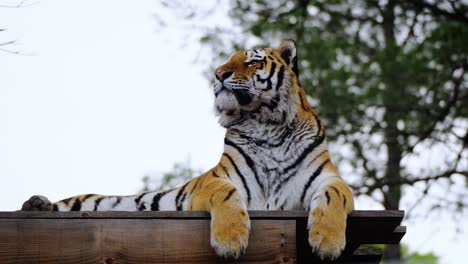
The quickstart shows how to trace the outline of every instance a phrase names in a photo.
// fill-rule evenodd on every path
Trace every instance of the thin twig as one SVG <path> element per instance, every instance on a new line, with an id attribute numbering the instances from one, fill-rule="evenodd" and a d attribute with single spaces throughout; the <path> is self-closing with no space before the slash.
<path id="1" fill-rule="evenodd" d="M 0 8 L 19 8 L 28 7 L 38 4 L 39 2 L 25 3 L 29 0 L 24 0 L 19 3 L 20 4 L 14 5 L 0 5 Z"/>
<path id="2" fill-rule="evenodd" d="M 453 11 L 453 13 L 446 10 L 440 8 L 437 4 L 433 4 L 429 3 L 424 0 L 406 0 L 415 6 L 420 8 L 424 8 L 429 10 L 429 11 L 435 15 L 442 16 L 450 20 L 457 21 L 467 24 L 468 24 L 468 17 L 464 14 L 457 12 L 458 9 Z"/>

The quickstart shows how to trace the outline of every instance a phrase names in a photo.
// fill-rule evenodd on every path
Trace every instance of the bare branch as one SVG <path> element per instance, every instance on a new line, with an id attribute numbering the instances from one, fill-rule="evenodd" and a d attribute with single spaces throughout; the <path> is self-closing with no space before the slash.
<path id="1" fill-rule="evenodd" d="M 13 50 L 5 47 L 16 44 L 17 42 L 15 39 L 14 41 L 10 41 L 2 43 L 0 43 L 0 52 L 11 54 L 17 55 L 30 56 L 34 54 L 27 54 L 22 52 L 18 50 Z"/>
<path id="2" fill-rule="evenodd" d="M 385 186 L 406 185 L 412 185 L 418 182 L 426 182 L 434 180 L 438 180 L 444 178 L 448 178 L 455 174 L 462 175 L 468 178 L 468 171 L 459 171 L 455 169 L 454 169 L 447 171 L 438 175 L 431 176 L 420 178 L 416 178 L 412 179 L 404 178 L 401 179 L 396 181 L 390 180 L 382 180 L 371 186 L 367 186 L 369 189 L 369 193 L 373 190 L 381 188 Z"/>
<path id="3" fill-rule="evenodd" d="M 0 47 L 0 51 L 3 52 L 11 54 L 19 55 L 22 54 L 18 51 L 12 51 L 7 49 L 1 48 Z"/>
<path id="4" fill-rule="evenodd" d="M 365 155 L 361 145 L 357 140 L 354 140 L 351 142 L 353 147 L 355 148 L 357 156 L 363 161 L 363 167 L 366 172 L 366 177 L 375 178 L 376 178 L 376 170 L 374 169 L 369 168 L 368 163 L 369 165 L 369 161 Z"/>
<path id="5" fill-rule="evenodd" d="M 0 43 L 0 46 L 4 46 L 11 45 L 16 43 L 16 41 L 7 41 L 9 42 Z"/>
<path id="6" fill-rule="evenodd" d="M 351 21 L 353 20 L 363 22 L 369 22 L 375 25 L 382 24 L 374 17 L 362 15 L 358 16 L 351 15 L 351 9 L 347 9 L 346 12 L 341 12 L 335 11 L 325 8 L 325 7 L 322 3 L 316 2 L 315 5 L 317 7 L 324 12 L 329 13 L 331 16 L 340 17 L 347 19 Z"/>
<path id="7" fill-rule="evenodd" d="M 19 3 L 20 4 L 14 5 L 0 5 L 0 8 L 17 8 L 28 7 L 38 4 L 39 2 L 26 3 L 28 2 L 28 0 L 24 0 Z"/>
<path id="8" fill-rule="evenodd" d="M 424 9 L 428 9 L 429 11 L 435 15 L 441 16 L 446 18 L 447 19 L 460 22 L 467 24 L 468 24 L 468 17 L 467 15 L 457 11 L 459 10 L 455 8 L 453 13 L 446 10 L 440 8 L 437 4 L 433 4 L 429 3 L 424 0 L 408 0 L 406 1 L 412 4 L 416 7 Z"/>
<path id="9" fill-rule="evenodd" d="M 429 189 L 431 185 L 427 184 L 426 184 L 425 188 L 422 193 L 422 195 L 414 202 L 412 206 L 405 210 L 405 219 L 410 219 L 413 214 L 414 210 L 417 206 L 421 204 L 422 200 L 424 200 L 426 197 L 428 193 Z"/>
<path id="10" fill-rule="evenodd" d="M 414 36 L 414 28 L 417 22 L 417 19 L 420 14 L 420 10 L 416 10 L 413 19 L 410 26 L 409 27 L 409 31 L 406 37 L 403 41 L 401 45 L 403 47 L 405 47 L 407 43 L 410 39 L 410 38 Z"/>
<path id="11" fill-rule="evenodd" d="M 439 113 L 435 118 L 434 116 L 434 121 L 427 130 L 417 133 L 403 132 L 400 134 L 413 135 L 419 137 L 418 141 L 414 145 L 407 147 L 404 155 L 411 154 L 415 147 L 426 139 L 432 134 L 435 129 L 436 125 L 444 120 L 449 115 L 450 111 L 455 105 L 455 104 L 459 99 L 460 87 L 463 82 L 465 73 L 468 67 L 468 63 L 465 61 L 462 66 L 463 72 L 459 77 L 452 80 L 454 84 L 453 92 L 453 96 L 449 99 L 446 105 Z M 452 68 L 452 76 L 455 71 L 457 67 Z"/>

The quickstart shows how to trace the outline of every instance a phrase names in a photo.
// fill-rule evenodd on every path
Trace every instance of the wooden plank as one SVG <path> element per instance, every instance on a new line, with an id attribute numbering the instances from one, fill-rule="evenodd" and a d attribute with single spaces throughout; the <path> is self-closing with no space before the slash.
<path id="1" fill-rule="evenodd" d="M 209 243 L 209 220 L 205 219 L 64 219 L 59 218 L 45 219 L 7 219 L 3 217 L 0 221 L 0 263 L 43 264 L 94 263 L 141 263 L 226 263 L 215 255 Z M 235 262 L 242 263 L 294 263 L 296 259 L 296 224 L 294 220 L 271 220 L 253 219 L 251 236 L 246 254 Z"/>
<path id="2" fill-rule="evenodd" d="M 159 212 L 0 212 L 0 263 L 160 263 L 212 263 L 225 262 L 216 256 L 209 245 L 209 229 L 210 215 L 205 212 L 190 212 L 163 211 Z M 242 263 L 257 262 L 274 263 L 322 263 L 312 254 L 308 241 L 308 232 L 306 228 L 308 212 L 304 211 L 249 211 L 253 226 L 247 254 L 238 261 Z M 348 216 L 347 231 L 347 246 L 338 263 L 358 263 L 365 260 L 371 263 L 378 263 L 378 254 L 367 254 L 355 250 L 362 244 L 378 244 L 398 243 L 407 230 L 399 225 L 404 215 L 404 211 L 354 211 Z"/>
<path id="3" fill-rule="evenodd" d="M 391 244 L 398 243 L 404 235 L 406 230 L 399 226 L 404 215 L 404 211 L 354 211 L 348 217 L 346 233 L 346 247 L 341 258 L 336 262 L 343 263 L 347 263 L 361 244 Z M 307 218 L 297 218 L 296 234 L 298 241 L 297 258 L 300 260 L 310 260 L 314 263 L 320 263 L 319 259 L 313 255 L 308 244 L 308 231 L 302 231 L 307 229 Z M 368 260 L 375 263 L 375 258 Z"/>
<path id="4" fill-rule="evenodd" d="M 195 218 L 206 219 L 210 218 L 209 213 L 200 211 L 164 211 L 126 212 L 122 211 L 102 212 L 47 212 L 25 211 L 18 211 L 14 212 L 0 212 L 0 219 L 5 219 L 9 218 L 18 219 L 26 219 L 30 218 L 37 219 L 45 219 L 66 218 L 70 219 L 75 218 L 114 218 L 123 219 L 127 218 L 132 219 L 142 218 L 161 219 L 167 218 L 168 219 L 197 219 Z M 393 219 L 400 222 L 404 215 L 404 211 L 392 210 L 356 210 L 350 213 L 349 218 L 370 219 L 382 218 Z M 250 218 L 263 219 L 287 219 L 308 218 L 308 211 L 249 211 Z"/>

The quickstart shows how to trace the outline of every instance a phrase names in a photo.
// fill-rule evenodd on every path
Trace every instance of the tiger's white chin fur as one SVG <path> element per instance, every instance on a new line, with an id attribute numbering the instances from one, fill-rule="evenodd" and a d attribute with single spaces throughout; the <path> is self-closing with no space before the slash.
<path id="1" fill-rule="evenodd" d="M 217 116 L 220 116 L 218 121 L 221 126 L 225 127 L 229 127 L 232 123 L 241 118 L 241 107 L 238 101 L 233 93 L 227 90 L 221 90 L 215 99 L 215 111 Z"/>

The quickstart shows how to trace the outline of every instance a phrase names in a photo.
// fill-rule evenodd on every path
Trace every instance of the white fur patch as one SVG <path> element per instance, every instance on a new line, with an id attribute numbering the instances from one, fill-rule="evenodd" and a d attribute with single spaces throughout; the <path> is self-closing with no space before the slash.
<path id="1" fill-rule="evenodd" d="M 246 52 L 247 58 L 245 61 L 247 63 L 253 60 L 261 60 L 265 58 L 266 56 L 266 52 L 264 50 L 260 49 L 255 49 L 257 50 L 251 50 Z"/>

